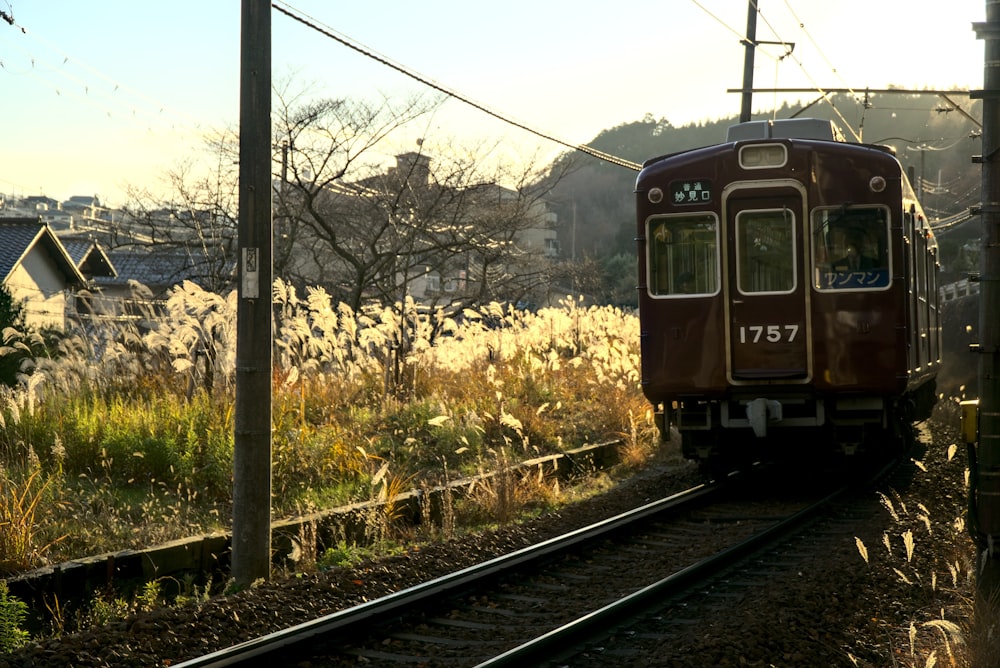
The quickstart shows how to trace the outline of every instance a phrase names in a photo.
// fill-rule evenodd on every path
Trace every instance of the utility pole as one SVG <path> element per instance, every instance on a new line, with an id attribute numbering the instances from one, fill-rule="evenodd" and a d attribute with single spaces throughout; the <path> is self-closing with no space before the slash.
<path id="1" fill-rule="evenodd" d="M 270 575 L 271 517 L 270 503 L 271 489 L 272 250 L 271 128 L 270 122 L 271 70 L 271 12 L 269 0 L 242 0 L 241 39 L 238 244 L 239 248 L 239 296 L 237 314 L 236 390 L 235 405 L 232 576 L 237 586 L 248 587 L 257 579 L 268 579 Z"/>
<path id="2" fill-rule="evenodd" d="M 741 123 L 751 121 L 754 59 L 756 46 L 756 28 L 758 7 L 757 0 L 748 0 L 748 11 L 745 43 L 745 52 L 740 119 Z"/>

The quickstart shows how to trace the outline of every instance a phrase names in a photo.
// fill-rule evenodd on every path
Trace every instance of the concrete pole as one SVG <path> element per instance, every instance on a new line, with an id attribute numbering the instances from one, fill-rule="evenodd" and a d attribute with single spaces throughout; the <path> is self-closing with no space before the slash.
<path id="1" fill-rule="evenodd" d="M 756 29 L 758 6 L 757 0 L 749 0 L 745 44 L 745 55 L 741 102 L 740 123 L 751 121 L 752 107 L 753 74 L 756 43 Z"/>
<path id="2" fill-rule="evenodd" d="M 271 129 L 270 120 L 271 72 L 271 10 L 269 0 L 242 0 L 238 242 L 239 248 L 239 291 L 237 326 L 232 563 L 232 576 L 237 586 L 244 587 L 270 576 L 271 517 L 270 508 L 271 482 L 272 254 Z"/>

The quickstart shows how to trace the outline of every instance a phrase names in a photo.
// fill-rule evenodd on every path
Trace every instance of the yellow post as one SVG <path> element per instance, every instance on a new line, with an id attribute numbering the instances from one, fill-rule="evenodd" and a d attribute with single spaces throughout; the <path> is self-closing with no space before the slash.
<path id="1" fill-rule="evenodd" d="M 978 442 L 978 413 L 979 399 L 969 400 L 960 402 L 961 414 L 961 433 L 963 441 L 967 444 L 974 444 Z"/>

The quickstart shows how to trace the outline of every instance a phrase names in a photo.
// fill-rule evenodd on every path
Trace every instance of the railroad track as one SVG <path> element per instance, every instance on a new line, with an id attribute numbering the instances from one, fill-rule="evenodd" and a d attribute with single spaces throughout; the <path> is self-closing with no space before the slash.
<path id="1" fill-rule="evenodd" d="M 796 530 L 845 491 L 846 487 L 800 490 L 776 495 L 762 490 L 777 489 L 764 471 L 715 484 L 702 485 L 557 538 L 358 606 L 179 664 L 183 668 L 284 664 L 306 661 L 312 666 L 370 665 L 481 666 L 543 665 L 556 657 L 589 657 L 606 652 L 606 638 L 630 636 L 615 631 L 641 623 L 729 567 Z"/>

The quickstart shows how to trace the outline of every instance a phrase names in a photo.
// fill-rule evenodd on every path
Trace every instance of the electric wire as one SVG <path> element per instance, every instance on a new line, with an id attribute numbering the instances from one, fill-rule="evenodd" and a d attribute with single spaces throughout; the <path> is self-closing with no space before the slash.
<path id="1" fill-rule="evenodd" d="M 800 70 L 807 78 L 814 87 L 815 91 L 822 95 L 822 100 L 827 102 L 835 114 L 849 131 L 856 141 L 860 143 L 862 139 L 860 131 L 855 131 L 853 126 L 833 103 L 829 100 L 828 93 L 816 81 L 806 69 L 804 64 L 799 58 L 794 55 L 793 50 L 789 49 L 785 55 L 790 58 L 798 65 Z M 775 36 L 778 41 L 787 48 L 787 42 L 781 38 L 777 31 L 758 8 L 756 0 L 751 0 L 753 6 L 757 9 L 758 13 Z"/>
<path id="2" fill-rule="evenodd" d="M 101 94 L 106 87 L 115 97 L 119 95 L 132 97 L 138 104 L 111 98 L 106 92 L 102 95 L 114 105 L 109 111 L 120 112 L 120 106 L 123 102 L 130 107 L 133 117 L 144 114 L 157 119 L 168 114 L 182 121 L 196 126 L 200 125 L 199 121 L 193 116 L 152 97 L 116 79 L 93 67 L 20 24 L 16 24 L 21 33 L 41 47 L 58 55 L 61 60 L 60 65 L 55 65 L 14 42 L 9 42 L 12 46 L 28 56 L 32 69 L 39 63 L 55 74 L 68 80 L 72 86 L 77 87 L 89 95 L 92 91 Z M 66 65 L 74 65 L 89 74 L 103 80 L 106 85 L 97 85 L 84 80 L 67 70 Z M 0 60 L 0 67 L 12 74 L 24 74 L 27 72 L 14 70 L 6 63 Z M 61 94 L 62 90 L 54 83 L 39 77 Z"/>
<path id="3" fill-rule="evenodd" d="M 697 0 L 691 0 L 694 5 L 700 9 L 711 18 L 717 22 L 727 30 L 735 35 L 741 43 L 746 43 L 746 36 L 728 24 L 712 12 Z M 771 54 L 763 52 L 765 56 L 777 60 L 777 58 Z"/>
<path id="4" fill-rule="evenodd" d="M 204 141 L 206 133 L 197 119 L 145 94 L 94 68 L 17 22 L 9 14 L 1 18 L 17 30 L 18 35 L 11 39 L 5 39 L 8 33 L 0 30 L 0 42 L 21 54 L 18 58 L 12 57 L 10 52 L 0 57 L 0 72 L 14 77 L 28 77 L 53 91 L 58 98 L 75 101 L 106 117 L 110 121 L 130 124 L 135 130 L 162 141 Z M 25 192 L 32 189 L 16 181 L 5 178 L 1 181 Z M 34 43 L 34 47 L 21 43 L 26 39 Z M 58 61 L 51 59 L 51 53 L 57 54 Z"/>
<path id="5" fill-rule="evenodd" d="M 334 30 L 317 19 L 285 3 L 277 0 L 270 5 L 279 12 L 315 31 L 426 86 L 503 122 L 523 130 L 541 138 L 621 167 L 637 171 L 641 169 L 640 164 L 612 155 L 586 145 L 574 144 L 539 130 L 494 110 L 407 67 L 394 61 L 370 48 Z"/>
<path id="6" fill-rule="evenodd" d="M 819 55 L 830 68 L 832 73 L 845 84 L 845 88 L 847 88 L 853 96 L 857 97 L 857 93 L 853 89 L 842 76 L 810 33 L 803 22 L 796 13 L 788 0 L 784 0 L 786 7 L 804 35 L 814 47 Z"/>
<path id="7" fill-rule="evenodd" d="M 780 45 L 785 48 L 786 52 L 783 56 L 779 57 L 779 60 L 783 60 L 785 57 L 790 55 L 794 48 L 793 44 L 784 40 L 779 36 L 778 32 L 771 24 L 765 15 L 760 9 L 756 0 L 751 0 L 751 4 L 758 15 L 765 24 L 771 31 Z"/>
<path id="8" fill-rule="evenodd" d="M 829 93 L 819 86 L 812 76 L 807 72 L 803 63 L 793 55 L 790 43 L 782 39 L 775 28 L 760 10 L 756 0 L 751 0 L 751 5 L 773 34 L 778 42 L 786 48 L 786 53 L 779 58 L 764 51 L 757 50 L 757 52 L 773 59 L 779 64 L 785 58 L 789 57 L 794 60 L 813 86 L 815 91 L 821 95 L 821 100 L 827 102 L 844 125 L 850 132 L 857 142 L 861 141 L 859 134 L 854 130 L 852 125 L 834 105 L 829 101 Z M 709 10 L 697 0 L 691 0 L 696 6 L 727 29 L 740 37 L 741 41 L 746 42 L 746 37 L 727 24 Z"/>
<path id="9" fill-rule="evenodd" d="M 276 0 L 270 5 L 281 13 L 361 54 L 427 86 L 504 122 L 547 140 L 607 162 L 636 171 L 641 170 L 641 165 L 585 145 L 571 143 L 539 130 L 492 109 L 415 71 L 336 31 L 286 2 Z M 183 115 L 87 66 L 14 22 L 12 15 L 8 22 L 37 42 L 63 56 L 63 65 L 71 61 L 113 84 L 115 94 L 120 90 L 129 92 L 154 109 L 155 113 L 148 112 L 148 105 L 144 111 L 152 117 L 168 112 L 178 116 Z M 36 61 L 43 63 L 49 70 L 68 79 L 72 85 L 71 94 L 93 107 L 105 112 L 109 117 L 120 112 L 115 106 L 115 101 L 102 95 L 109 104 L 103 107 L 90 98 L 91 87 L 86 81 L 29 53 L 33 70 Z M 779 59 L 765 51 L 758 51 L 780 63 L 785 57 L 792 57 L 823 97 L 829 103 L 828 93 L 813 80 L 800 60 L 791 54 L 791 44 L 782 39 L 767 17 L 761 12 L 756 0 L 750 0 L 753 7 L 788 52 Z M 789 2 L 784 0 L 788 11 L 834 73 L 838 72 L 810 35 Z M 744 42 L 746 38 L 697 0 L 692 0 L 693 4 Z M 835 112 L 857 140 L 861 141 L 860 136 L 836 107 L 831 104 Z M 0 68 L 12 74 L 26 74 L 15 70 L 0 59 Z M 60 96 L 63 92 L 55 83 L 48 82 Z M 137 108 L 132 108 L 132 120 L 137 120 Z M 81 97 L 76 91 L 81 88 L 87 96 Z M 32 70 L 31 75 L 42 78 Z"/>
<path id="10" fill-rule="evenodd" d="M 979 216 L 971 209 L 965 209 L 965 210 L 942 219 L 930 225 L 930 229 L 937 235 L 951 230 Z"/>

